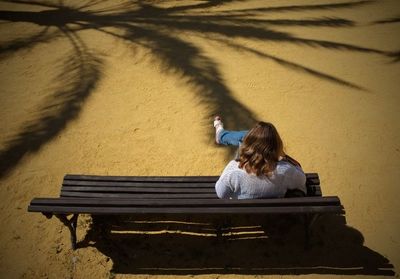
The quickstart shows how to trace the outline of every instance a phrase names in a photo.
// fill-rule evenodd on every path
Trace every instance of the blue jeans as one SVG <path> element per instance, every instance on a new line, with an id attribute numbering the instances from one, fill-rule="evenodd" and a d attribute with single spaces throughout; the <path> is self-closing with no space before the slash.
<path id="1" fill-rule="evenodd" d="M 248 132 L 247 130 L 241 131 L 233 131 L 223 130 L 218 134 L 218 138 L 219 144 L 225 145 L 229 145 L 238 146 L 242 143 L 243 139 Z"/>

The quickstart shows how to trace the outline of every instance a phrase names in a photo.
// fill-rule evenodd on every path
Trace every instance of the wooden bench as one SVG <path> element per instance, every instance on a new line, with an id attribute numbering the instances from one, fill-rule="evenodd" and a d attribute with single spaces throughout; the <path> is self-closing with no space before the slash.
<path id="1" fill-rule="evenodd" d="M 215 186 L 218 176 L 182 176 L 168 177 L 155 176 L 151 177 L 135 176 L 104 176 L 82 175 L 65 175 L 62 185 L 59 198 L 34 198 L 28 208 L 28 212 L 39 212 L 50 218 L 54 215 L 70 229 L 72 248 L 76 249 L 76 235 L 77 221 L 79 214 L 87 214 L 104 216 L 115 215 L 143 215 L 160 215 L 166 218 L 181 215 L 205 215 L 209 217 L 247 214 L 251 215 L 294 214 L 304 216 L 306 231 L 306 241 L 308 241 L 308 233 L 312 224 L 320 214 L 344 214 L 344 210 L 338 197 L 334 196 L 328 197 L 322 197 L 318 173 L 307 173 L 307 197 L 301 197 L 270 199 L 237 200 L 219 199 L 215 192 Z"/>

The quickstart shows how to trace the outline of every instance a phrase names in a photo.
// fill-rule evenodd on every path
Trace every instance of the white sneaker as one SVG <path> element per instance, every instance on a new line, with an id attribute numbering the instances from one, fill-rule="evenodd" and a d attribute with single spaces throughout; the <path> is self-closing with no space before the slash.
<path id="1" fill-rule="evenodd" d="M 217 144 L 219 144 L 218 137 L 220 133 L 224 128 L 223 129 L 223 124 L 220 116 L 215 116 L 214 120 L 213 125 L 216 130 L 215 140 Z"/>

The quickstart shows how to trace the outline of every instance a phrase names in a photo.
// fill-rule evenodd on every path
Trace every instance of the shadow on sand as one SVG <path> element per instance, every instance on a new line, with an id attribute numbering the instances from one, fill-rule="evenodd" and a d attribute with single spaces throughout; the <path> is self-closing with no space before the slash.
<path id="1" fill-rule="evenodd" d="M 394 276 L 394 268 L 385 257 L 363 245 L 364 239 L 360 232 L 346 225 L 345 216 L 323 216 L 314 224 L 310 246 L 305 247 L 303 222 L 296 217 L 288 216 L 284 219 L 268 218 L 258 219 L 242 216 L 229 220 L 224 228 L 220 237 L 216 237 L 215 220 L 179 218 L 169 221 L 162 221 L 158 218 L 142 220 L 107 218 L 107 222 L 103 219 L 94 219 L 91 228 L 82 241 L 78 244 L 78 248 L 93 246 L 113 261 L 113 272 L 119 274 L 161 274 L 165 275 L 220 274 L 246 274 L 250 275 L 261 274 L 326 274 Z"/>
<path id="2" fill-rule="evenodd" d="M 294 34 L 277 30 L 275 26 L 318 28 L 322 27 L 337 28 L 351 28 L 357 26 L 357 22 L 341 17 L 326 17 L 325 11 L 348 9 L 358 9 L 376 2 L 365 0 L 359 1 L 335 2 L 313 5 L 306 5 L 293 1 L 291 5 L 242 8 L 237 9 L 228 5 L 235 4 L 236 0 L 226 1 L 216 1 L 208 0 L 190 4 L 185 3 L 168 7 L 145 1 L 82 1 L 75 5 L 66 1 L 22 0 L 4 0 L 16 7 L 11 10 L 0 10 L 0 23 L 8 23 L 7 28 L 15 23 L 28 23 L 42 29 L 35 34 L 4 42 L 0 45 L 0 60 L 19 52 L 48 44 L 59 38 L 67 39 L 73 51 L 62 58 L 67 62 L 59 67 L 60 75 L 56 82 L 53 96 L 46 100 L 38 110 L 38 115 L 24 124 L 4 145 L 4 150 L 0 150 L 0 179 L 10 172 L 21 160 L 25 155 L 37 152 L 41 147 L 62 132 L 71 121 L 77 119 L 86 101 L 102 78 L 103 59 L 97 49 L 92 49 L 86 44 L 93 39 L 84 37 L 81 31 L 89 30 L 107 36 L 114 41 L 122 42 L 132 49 L 140 48 L 145 49 L 153 62 L 161 65 L 163 71 L 191 88 L 200 104 L 208 109 L 208 115 L 203 116 L 208 126 L 213 115 L 223 115 L 225 124 L 234 129 L 248 129 L 255 123 L 257 116 L 243 103 L 237 99 L 224 79 L 224 75 L 218 62 L 201 47 L 182 34 L 198 37 L 209 43 L 215 43 L 218 48 L 226 48 L 256 56 L 260 59 L 274 62 L 286 68 L 316 77 L 322 80 L 361 91 L 368 91 L 355 83 L 321 71 L 240 43 L 236 39 L 251 40 L 255 42 L 289 44 L 302 47 L 370 54 L 390 58 L 394 63 L 399 61 L 399 52 L 389 52 L 349 43 L 299 37 Z M 315 18 L 292 18 L 290 13 L 299 11 L 321 11 L 320 15 Z M 276 19 L 267 16 L 276 13 L 288 14 L 288 18 Z M 34 11 L 26 9 L 26 5 L 34 7 Z M 209 138 L 213 138 L 213 129 L 210 129 Z M 209 9 L 218 6 L 218 10 Z"/>

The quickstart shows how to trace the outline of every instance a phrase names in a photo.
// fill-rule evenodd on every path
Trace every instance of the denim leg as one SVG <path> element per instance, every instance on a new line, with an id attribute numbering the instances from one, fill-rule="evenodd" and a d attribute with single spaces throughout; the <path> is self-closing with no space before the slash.
<path id="1" fill-rule="evenodd" d="M 219 132 L 218 137 L 219 144 L 225 145 L 229 145 L 238 146 L 240 145 L 244 137 L 247 133 L 248 132 L 247 130 L 243 131 L 231 131 L 223 130 Z"/>

